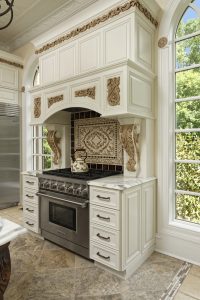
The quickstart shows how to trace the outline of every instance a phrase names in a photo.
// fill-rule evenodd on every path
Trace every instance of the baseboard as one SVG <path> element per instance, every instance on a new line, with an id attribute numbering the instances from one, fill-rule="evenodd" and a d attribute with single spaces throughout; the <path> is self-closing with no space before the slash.
<path id="1" fill-rule="evenodd" d="M 168 255 L 176 258 L 196 265 L 200 265 L 200 245 L 197 243 L 190 240 L 182 240 L 184 239 L 178 237 L 178 233 L 176 236 L 169 235 L 165 233 L 166 234 L 159 234 L 156 239 L 156 251 L 166 255 Z"/>

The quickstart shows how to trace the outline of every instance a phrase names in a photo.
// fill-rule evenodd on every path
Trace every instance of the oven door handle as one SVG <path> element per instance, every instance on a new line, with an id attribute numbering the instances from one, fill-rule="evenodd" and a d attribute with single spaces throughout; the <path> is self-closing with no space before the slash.
<path id="1" fill-rule="evenodd" d="M 69 200 L 64 199 L 60 198 L 45 194 L 39 192 L 35 194 L 38 196 L 43 196 L 41 197 L 51 198 L 51 199 L 63 201 L 74 205 L 79 206 L 82 208 L 86 208 L 89 202 L 88 200 L 83 203 L 80 203 Z"/>

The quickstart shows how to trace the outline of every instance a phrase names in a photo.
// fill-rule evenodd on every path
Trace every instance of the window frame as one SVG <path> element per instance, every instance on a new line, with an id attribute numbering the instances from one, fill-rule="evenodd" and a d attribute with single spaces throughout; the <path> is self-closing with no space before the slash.
<path id="1" fill-rule="evenodd" d="M 173 148 L 172 156 L 173 164 L 172 170 L 173 174 L 173 181 L 172 185 L 173 195 L 173 208 L 171 211 L 172 222 L 183 226 L 197 228 L 195 229 L 200 230 L 200 223 L 196 223 L 182 219 L 178 219 L 176 215 L 177 215 L 176 210 L 177 209 L 176 202 L 176 195 L 180 194 L 187 195 L 196 196 L 200 197 L 200 192 L 196 192 L 181 190 L 176 189 L 176 163 L 187 163 L 198 164 L 200 167 L 200 160 L 192 160 L 186 159 L 182 160 L 176 159 L 176 133 L 185 133 L 200 132 L 200 128 L 195 128 L 177 129 L 176 122 L 176 116 L 177 118 L 176 109 L 176 104 L 178 103 L 190 101 L 200 101 L 200 95 L 196 96 L 193 96 L 185 98 L 176 98 L 176 75 L 177 73 L 195 69 L 200 68 L 200 64 L 194 64 L 189 66 L 177 68 L 176 60 L 177 61 L 176 57 L 177 53 L 176 48 L 176 44 L 185 40 L 189 39 L 193 37 L 200 36 L 200 30 L 197 31 L 178 38 L 176 38 L 176 33 L 180 22 L 184 14 L 189 7 L 195 10 L 200 18 L 200 9 L 197 11 L 195 8 L 194 4 L 190 2 L 187 6 L 177 22 L 177 25 L 174 31 L 174 36 L 172 52 L 173 57 L 172 62 L 174 67 L 173 78 L 174 87 L 173 91 L 174 97 L 173 106 L 172 111 L 173 109 L 173 136 L 172 140 Z"/>

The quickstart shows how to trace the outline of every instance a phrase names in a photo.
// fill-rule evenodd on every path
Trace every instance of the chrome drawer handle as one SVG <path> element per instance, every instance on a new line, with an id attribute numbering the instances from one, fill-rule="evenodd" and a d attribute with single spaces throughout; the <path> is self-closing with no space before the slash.
<path id="1" fill-rule="evenodd" d="M 31 223 L 27 221 L 26 224 L 30 226 L 34 226 L 34 223 Z"/>
<path id="2" fill-rule="evenodd" d="M 34 182 L 32 181 L 28 181 L 27 179 L 26 183 L 30 184 L 34 184 Z"/>
<path id="3" fill-rule="evenodd" d="M 110 221 L 110 217 L 104 217 L 98 214 L 97 217 L 104 220 Z"/>
<path id="4" fill-rule="evenodd" d="M 106 260 L 110 260 L 110 256 L 105 256 L 101 254 L 100 253 L 100 252 L 95 253 L 101 258 L 102 258 Z"/>
<path id="5" fill-rule="evenodd" d="M 98 198 L 105 201 L 110 201 L 110 197 L 105 197 L 98 195 L 97 194 L 97 198 Z"/>
<path id="6" fill-rule="evenodd" d="M 27 194 L 26 193 L 26 197 L 30 198 L 34 198 L 34 196 Z"/>
<path id="7" fill-rule="evenodd" d="M 106 237 L 102 236 L 99 232 L 97 235 L 97 237 L 99 237 L 101 239 L 108 241 L 110 241 L 110 237 Z"/>
<path id="8" fill-rule="evenodd" d="M 26 208 L 27 211 L 33 213 L 35 211 L 32 209 Z"/>

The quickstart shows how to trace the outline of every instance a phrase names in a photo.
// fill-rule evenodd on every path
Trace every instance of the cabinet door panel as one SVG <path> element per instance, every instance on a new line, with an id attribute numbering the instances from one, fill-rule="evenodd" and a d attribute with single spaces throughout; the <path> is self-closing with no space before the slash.
<path id="1" fill-rule="evenodd" d="M 46 84 L 51 83 L 58 80 L 58 72 L 57 55 L 57 51 L 55 51 L 51 53 L 43 56 L 42 58 L 41 56 L 39 63 L 40 61 L 41 79 L 41 85 L 45 85 Z"/>
<path id="2" fill-rule="evenodd" d="M 17 89 L 18 87 L 18 70 L 15 69 L 7 66 L 0 66 L 1 80 L 1 85 L 6 87 L 13 88 Z"/>
<path id="3" fill-rule="evenodd" d="M 79 44 L 79 50 L 80 68 L 80 73 L 81 73 L 95 69 L 99 67 L 100 65 L 100 36 L 99 34 L 95 34 L 95 35 L 90 36 L 85 39 L 81 40 Z"/>
<path id="4" fill-rule="evenodd" d="M 75 75 L 76 71 L 76 44 L 72 44 L 72 45 L 64 47 L 62 47 L 59 51 L 59 80 L 70 77 Z"/>

